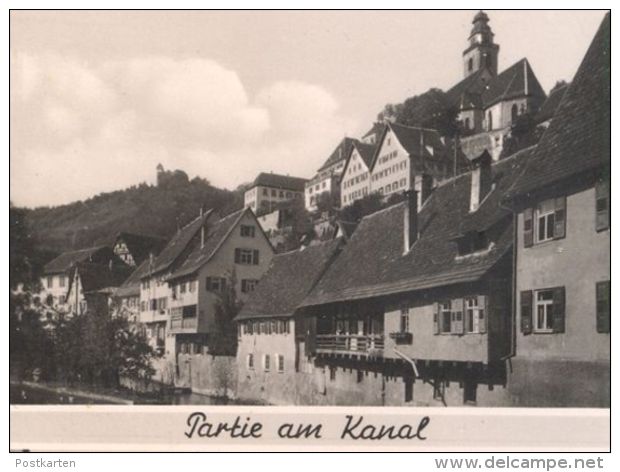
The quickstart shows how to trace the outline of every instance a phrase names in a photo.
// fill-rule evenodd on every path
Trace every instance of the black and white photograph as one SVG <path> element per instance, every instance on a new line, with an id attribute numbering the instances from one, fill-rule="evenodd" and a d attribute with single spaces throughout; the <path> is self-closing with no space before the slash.
<path id="1" fill-rule="evenodd" d="M 438 429 L 432 411 L 541 411 L 611 414 L 611 207 L 611 11 L 599 10 L 14 10 L 10 11 L 10 252 L 9 361 L 11 416 L 34 405 L 63 408 L 158 407 L 154 412 L 186 408 L 177 435 L 201 435 L 210 412 L 226 406 L 259 413 L 274 407 L 292 407 L 310 415 L 316 407 L 394 408 L 418 418 L 412 435 L 429 443 Z M 362 427 L 364 418 L 351 416 L 346 428 Z"/>

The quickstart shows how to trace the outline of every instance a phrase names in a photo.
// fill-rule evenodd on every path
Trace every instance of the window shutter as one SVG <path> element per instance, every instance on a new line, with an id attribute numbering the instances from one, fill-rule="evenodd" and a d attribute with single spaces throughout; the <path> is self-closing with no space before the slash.
<path id="1" fill-rule="evenodd" d="M 565 291 L 564 287 L 553 288 L 553 329 L 554 333 L 565 333 Z"/>
<path id="2" fill-rule="evenodd" d="M 554 236 L 554 239 L 561 239 L 565 237 L 566 233 L 566 197 L 555 198 Z"/>
<path id="3" fill-rule="evenodd" d="M 254 265 L 258 265 L 259 263 L 259 250 L 253 250 L 253 263 Z"/>
<path id="4" fill-rule="evenodd" d="M 596 231 L 606 230 L 609 226 L 609 194 L 607 181 L 599 181 L 596 186 L 596 197 L 595 201 L 596 221 Z"/>
<path id="5" fill-rule="evenodd" d="M 435 335 L 439 334 L 439 304 L 440 303 L 436 302 L 433 305 L 433 331 Z"/>
<path id="6" fill-rule="evenodd" d="M 480 295 L 476 298 L 478 298 L 478 306 L 480 310 L 479 312 L 478 327 L 479 333 L 486 333 L 487 331 L 488 315 L 489 317 L 488 306 L 488 297 L 485 295 Z"/>
<path id="7" fill-rule="evenodd" d="M 454 324 L 452 328 L 453 334 L 464 334 L 463 310 L 464 304 L 464 300 L 461 298 L 457 298 L 452 301 L 452 305 L 454 320 Z"/>
<path id="8" fill-rule="evenodd" d="M 234 262 L 236 263 L 240 263 L 241 257 L 240 258 L 241 251 L 239 248 L 235 248 Z"/>
<path id="9" fill-rule="evenodd" d="M 610 280 L 605 282 L 598 282 L 596 285 L 596 328 L 598 333 L 610 333 Z"/>
<path id="10" fill-rule="evenodd" d="M 520 296 L 521 308 L 521 330 L 524 335 L 531 334 L 532 330 L 532 310 L 533 294 L 531 290 L 529 291 L 522 291 Z"/>
<path id="11" fill-rule="evenodd" d="M 531 247 L 533 244 L 533 208 L 526 208 L 523 213 L 524 222 L 523 231 L 524 247 Z"/>

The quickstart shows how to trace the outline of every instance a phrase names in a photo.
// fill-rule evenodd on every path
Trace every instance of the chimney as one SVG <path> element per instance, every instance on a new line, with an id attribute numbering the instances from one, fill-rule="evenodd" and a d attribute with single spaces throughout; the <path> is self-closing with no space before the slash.
<path id="1" fill-rule="evenodd" d="M 489 153 L 485 150 L 481 155 L 471 161 L 474 167 L 471 176 L 470 207 L 470 212 L 476 211 L 483 200 L 492 189 L 492 178 L 491 163 L 492 159 Z"/>
<path id="2" fill-rule="evenodd" d="M 418 199 L 416 190 L 410 190 L 405 192 L 405 199 L 404 222 L 403 226 L 404 232 L 404 253 L 407 254 L 417 239 L 418 235 Z"/>
<path id="3" fill-rule="evenodd" d="M 201 236 L 201 240 L 200 245 L 201 249 L 204 248 L 205 242 L 205 231 L 204 222 L 201 221 Z M 205 206 L 201 205 L 200 210 L 200 218 L 202 221 L 202 219 L 204 215 L 204 207 Z"/>
<path id="4" fill-rule="evenodd" d="M 432 191 L 433 185 L 433 177 L 428 174 L 419 174 L 414 176 L 414 188 L 417 193 L 417 201 L 418 209 L 421 208 L 430 195 Z"/>

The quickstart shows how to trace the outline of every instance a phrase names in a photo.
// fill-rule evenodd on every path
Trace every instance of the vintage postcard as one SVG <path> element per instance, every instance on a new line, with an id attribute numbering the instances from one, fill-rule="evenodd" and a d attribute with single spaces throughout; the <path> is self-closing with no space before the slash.
<path id="1" fill-rule="evenodd" d="M 247 11 L 133 10 L 13 10 L 10 14 L 10 354 L 11 449 L 17 451 L 356 450 L 477 451 L 608 451 L 610 447 L 611 258 L 610 213 L 611 153 L 611 12 L 604 10 Z"/>

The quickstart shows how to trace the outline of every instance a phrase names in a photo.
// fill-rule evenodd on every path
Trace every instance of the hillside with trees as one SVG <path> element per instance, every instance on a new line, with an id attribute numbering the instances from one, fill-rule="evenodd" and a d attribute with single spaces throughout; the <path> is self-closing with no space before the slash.
<path id="1" fill-rule="evenodd" d="M 212 208 L 224 215 L 241 208 L 243 203 L 243 195 L 240 190 L 232 191 L 217 188 L 211 185 L 208 180 L 197 177 L 190 180 L 185 172 L 179 170 L 167 171 L 158 165 L 158 174 L 157 185 L 140 184 L 123 190 L 100 194 L 89 199 L 55 207 L 42 207 L 33 209 L 13 208 L 13 212 L 16 216 L 16 222 L 11 221 L 12 226 L 25 226 L 24 232 L 28 235 L 28 244 L 35 246 L 38 250 L 49 251 L 56 253 L 102 244 L 110 244 L 118 232 L 123 231 L 162 237 L 167 239 L 173 235 L 177 228 L 184 225 L 198 215 L 201 207 L 208 209 Z"/>

